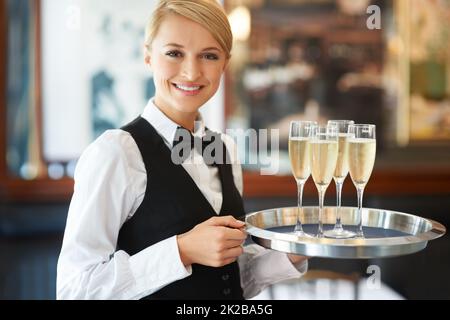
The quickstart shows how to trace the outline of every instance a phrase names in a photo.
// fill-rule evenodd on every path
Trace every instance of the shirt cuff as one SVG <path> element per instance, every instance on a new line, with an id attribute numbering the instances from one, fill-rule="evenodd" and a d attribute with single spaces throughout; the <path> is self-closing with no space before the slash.
<path id="1" fill-rule="evenodd" d="M 175 236 L 159 242 L 130 257 L 130 268 L 135 279 L 138 297 L 144 297 L 157 291 L 167 285 L 178 280 L 184 279 L 192 274 L 192 270 L 191 266 L 185 267 L 180 258 L 176 236 Z"/>
<path id="2" fill-rule="evenodd" d="M 308 268 L 308 261 L 306 260 L 295 265 L 290 261 L 286 253 L 279 252 L 262 248 L 258 246 L 252 245 L 246 250 L 246 254 L 240 257 L 241 277 L 241 282 L 244 292 L 244 297 L 247 299 L 254 297 L 267 287 L 271 285 L 285 280 L 299 278 L 307 272 Z"/>
<path id="3" fill-rule="evenodd" d="M 275 268 L 265 268 L 265 273 L 263 278 L 267 284 L 273 284 L 282 281 L 295 278 L 300 278 L 307 272 L 308 268 L 308 261 L 306 260 L 297 264 L 293 264 L 289 259 L 286 253 L 271 250 L 267 250 L 264 255 L 260 256 L 260 261 L 257 263 L 267 266 L 278 266 Z"/>

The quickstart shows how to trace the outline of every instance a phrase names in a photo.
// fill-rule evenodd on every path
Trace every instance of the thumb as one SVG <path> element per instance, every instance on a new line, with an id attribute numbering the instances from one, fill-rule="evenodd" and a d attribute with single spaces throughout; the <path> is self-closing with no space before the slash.
<path id="1" fill-rule="evenodd" d="M 227 216 L 223 217 L 213 217 L 206 222 L 210 225 L 217 226 L 223 226 L 233 228 L 242 228 L 245 226 L 245 222 L 236 219 L 232 216 Z"/>

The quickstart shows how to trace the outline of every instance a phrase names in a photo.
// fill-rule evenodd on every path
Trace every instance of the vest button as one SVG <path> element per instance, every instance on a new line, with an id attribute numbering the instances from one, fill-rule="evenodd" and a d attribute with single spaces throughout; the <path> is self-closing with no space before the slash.
<path id="1" fill-rule="evenodd" d="M 223 290 L 223 294 L 226 295 L 226 296 L 231 294 L 231 289 L 229 288 L 227 288 Z"/>
<path id="2" fill-rule="evenodd" d="M 229 275 L 228 274 L 224 274 L 223 276 L 222 274 L 222 279 L 223 281 L 227 281 L 229 279 Z"/>

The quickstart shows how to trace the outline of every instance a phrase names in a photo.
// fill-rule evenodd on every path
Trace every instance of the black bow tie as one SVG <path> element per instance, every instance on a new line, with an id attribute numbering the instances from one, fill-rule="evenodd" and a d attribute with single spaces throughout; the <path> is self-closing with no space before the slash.
<path id="1" fill-rule="evenodd" d="M 190 154 L 187 150 L 191 151 L 195 148 L 199 154 L 203 155 L 207 147 L 214 143 L 220 143 L 220 147 L 223 147 L 223 144 L 219 134 L 212 131 L 207 128 L 205 130 L 205 135 L 201 138 L 193 135 L 192 132 L 182 127 L 178 127 L 176 131 L 173 143 L 173 151 L 175 151 L 175 155 L 179 155 L 181 163 L 188 158 Z M 214 163 L 210 163 L 205 158 L 205 162 L 209 165 L 216 165 L 216 160 Z M 213 149 L 211 153 L 211 157 L 215 157 L 215 150 Z"/>

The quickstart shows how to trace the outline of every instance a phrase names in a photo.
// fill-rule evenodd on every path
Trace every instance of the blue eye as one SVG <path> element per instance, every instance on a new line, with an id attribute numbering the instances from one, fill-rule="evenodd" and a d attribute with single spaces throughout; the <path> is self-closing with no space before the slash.
<path id="1" fill-rule="evenodd" d="M 166 53 L 166 55 L 173 58 L 177 58 L 182 56 L 182 53 L 178 51 L 170 51 Z"/>
<path id="2" fill-rule="evenodd" d="M 203 55 L 205 59 L 210 60 L 219 60 L 219 59 L 218 55 L 210 53 L 207 53 Z"/>

